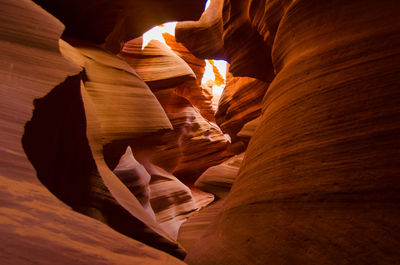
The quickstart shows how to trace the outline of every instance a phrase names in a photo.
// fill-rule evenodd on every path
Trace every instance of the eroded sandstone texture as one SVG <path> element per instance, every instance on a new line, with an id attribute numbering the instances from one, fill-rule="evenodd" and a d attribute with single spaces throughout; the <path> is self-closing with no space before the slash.
<path id="1" fill-rule="evenodd" d="M 185 264 L 225 264 L 400 264 L 400 80 L 400 11 L 396 0 L 316 1 L 310 0 L 213 0 L 203 14 L 205 1 L 73 0 L 0 0 L 0 234 L 0 264 Z M 217 106 L 210 87 L 200 83 L 205 71 L 205 59 L 225 59 L 230 63 L 226 86 Z M 172 20 L 189 20 L 176 24 L 176 37 L 163 33 L 164 43 L 153 39 L 142 48 L 142 33 L 155 25 Z"/>
<path id="2" fill-rule="evenodd" d="M 202 238 L 189 252 L 186 261 L 190 264 L 394 264 L 400 262 L 399 248 L 400 244 L 399 210 L 400 172 L 400 95 L 399 86 L 400 52 L 399 47 L 400 37 L 399 10 L 397 1 L 317 1 L 309 0 L 287 1 L 227 1 L 221 17 L 226 18 L 236 10 L 258 33 L 266 46 L 270 46 L 272 63 L 276 74 L 263 100 L 262 115 L 260 122 L 251 140 L 238 176 L 218 218 L 214 221 Z M 233 29 L 237 24 L 232 16 L 224 25 L 224 29 Z M 236 47 L 228 42 L 223 43 L 228 51 Z M 248 60 L 247 71 L 255 67 Z M 237 10 L 238 4 L 251 7 Z M 235 34 L 226 32 L 224 39 Z"/>
<path id="3" fill-rule="evenodd" d="M 148 223 L 152 234 L 158 229 L 156 224 L 151 224 L 136 200 L 106 167 L 102 158 L 98 130 L 100 126 L 85 90 L 82 90 L 80 73 L 82 69 L 62 56 L 59 50 L 59 38 L 63 30 L 63 25 L 50 15 L 30 1 L 0 1 L 0 7 L 3 12 L 0 29 L 1 83 L 1 166 L 1 252 L 1 264 L 69 264 L 73 263 L 86 264 L 128 264 L 140 262 L 180 264 L 175 258 L 115 232 L 106 225 L 73 211 L 50 193 L 38 180 L 42 182 L 57 197 L 75 208 L 79 208 L 82 203 L 88 215 L 96 215 L 98 211 L 91 211 L 86 199 L 97 189 L 91 182 L 98 179 L 99 189 L 109 194 L 110 201 L 118 201 L 120 211 L 132 217 L 136 215 L 142 224 Z M 168 240 L 161 244 L 169 245 Z"/>

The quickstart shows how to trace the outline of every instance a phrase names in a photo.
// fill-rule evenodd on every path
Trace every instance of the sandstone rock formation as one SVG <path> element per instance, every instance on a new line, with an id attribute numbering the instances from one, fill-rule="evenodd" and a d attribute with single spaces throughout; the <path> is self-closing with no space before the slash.
<path id="1" fill-rule="evenodd" d="M 170 123 L 161 106 L 149 88 L 128 63 L 103 49 L 91 44 L 74 41 L 75 48 L 63 41 L 60 41 L 60 48 L 63 54 L 85 69 L 85 87 L 95 106 L 98 117 L 103 131 L 104 143 L 105 144 L 115 141 L 132 139 L 138 136 L 172 128 Z"/>
<path id="2" fill-rule="evenodd" d="M 242 128 L 244 124 L 258 117 L 261 113 L 261 101 L 268 88 L 268 84 L 259 80 L 247 77 L 234 77 L 228 73 L 227 78 L 226 86 L 221 96 L 219 103 L 218 110 L 215 116 L 218 124 L 222 131 L 229 134 L 233 141 L 238 141 L 237 134 Z"/>
<path id="3" fill-rule="evenodd" d="M 259 117 L 246 123 L 242 128 L 237 135 L 238 137 L 250 139 L 254 134 L 261 120 L 261 116 L 259 116 Z"/>
<path id="4" fill-rule="evenodd" d="M 193 214 L 182 226 L 179 232 L 178 242 L 181 243 L 186 250 L 190 250 L 201 237 L 211 223 L 220 212 L 225 199 L 229 192 L 238 174 L 240 166 L 244 157 L 244 153 L 231 158 L 218 165 L 209 168 L 199 177 L 195 183 L 195 187 L 201 190 L 209 192 L 216 196 L 217 201 L 206 208 L 201 210 L 197 213 Z"/>
<path id="5" fill-rule="evenodd" d="M 154 220 L 156 219 L 155 214 L 152 207 L 150 203 L 150 183 L 151 177 L 144 167 L 136 161 L 134 157 L 130 146 L 128 146 L 125 154 L 121 157 L 119 162 L 113 171 L 113 172 L 126 186 L 138 200 L 144 208 Z"/>
<path id="6" fill-rule="evenodd" d="M 216 125 L 204 119 L 188 100 L 178 95 L 173 88 L 171 89 L 166 89 L 155 92 L 156 96 L 165 110 L 174 128 L 174 131 L 164 134 L 163 139 L 164 144 L 158 146 L 157 151 L 152 154 L 151 161 L 155 164 L 160 166 L 172 173 L 186 184 L 193 184 L 197 178 L 205 170 L 209 167 L 220 163 L 234 154 L 226 150 L 229 144 L 227 139 Z"/>
<path id="7" fill-rule="evenodd" d="M 398 220 L 400 216 L 399 202 L 400 144 L 400 97 L 398 88 L 400 64 L 398 6 L 397 1 L 325 1 L 300 0 L 296 1 L 240 1 L 251 5 L 249 16 L 252 23 L 268 45 L 272 45 L 271 57 L 276 74 L 263 101 L 263 112 L 260 123 L 251 139 L 238 177 L 219 216 L 188 254 L 186 261 L 191 264 L 397 264 L 400 260 L 398 249 L 400 245 Z"/>
<path id="8" fill-rule="evenodd" d="M 126 42 L 119 55 L 122 59 L 126 61 L 153 90 L 164 88 L 168 88 L 176 86 L 188 80 L 197 78 L 190 67 L 178 56 L 163 43 L 157 40 L 151 40 L 142 50 L 142 38 L 138 38 Z"/>
<path id="9" fill-rule="evenodd" d="M 201 84 L 205 69 L 205 60 L 200 59 L 195 56 L 190 52 L 180 43 L 176 42 L 175 37 L 167 33 L 163 33 L 163 37 L 165 40 L 167 45 L 191 67 L 196 76 L 196 80 L 189 80 L 180 85 L 176 89 L 176 93 L 184 97 L 190 101 L 193 106 L 197 108 L 202 116 L 209 121 L 215 122 L 214 114 L 215 115 L 212 105 L 213 95 L 209 90 L 203 88 Z"/>
<path id="10" fill-rule="evenodd" d="M 205 1 L 151 1 L 0 0 L 0 160 L 0 264 L 184 264 L 179 258 L 189 264 L 400 264 L 400 230 L 400 151 L 400 30 L 398 0 L 317 1 L 313 0 L 214 0 L 200 17 Z M 212 90 L 199 82 L 204 73 L 204 59 L 225 58 L 230 64 L 227 85 L 214 118 Z M 140 36 L 147 28 L 174 19 L 191 20 L 177 23 L 176 37 L 164 34 L 167 46 L 154 40 L 142 50 Z"/>
<path id="11" fill-rule="evenodd" d="M 176 37 L 178 41 L 183 43 L 193 54 L 201 58 L 215 59 L 219 58 L 226 59 L 230 64 L 230 72 L 237 76 L 244 76 L 256 78 L 263 81 L 271 81 L 274 75 L 273 67 L 271 63 L 270 50 L 269 46 L 265 45 L 263 38 L 252 24 L 255 8 L 250 8 L 256 5 L 256 1 L 214 0 L 198 21 L 181 22 L 176 25 Z M 259 9 L 265 11 L 261 3 Z"/>
<path id="12" fill-rule="evenodd" d="M 104 224 L 73 211 L 55 197 L 39 182 L 37 177 L 53 192 L 62 184 L 66 189 L 76 187 L 73 191 L 75 198 L 60 193 L 56 195 L 64 201 L 69 199 L 80 200 L 88 187 L 85 182 L 90 180 L 90 176 L 97 168 L 105 186 L 115 197 L 126 212 L 139 214 L 140 208 L 137 203 L 101 161 L 101 154 L 95 130 L 99 127 L 92 108 L 88 108 L 88 97 L 81 88 L 80 75 L 82 69 L 63 57 L 59 51 L 59 38 L 64 28 L 62 24 L 38 6 L 27 0 L 15 1 L 1 0 L 0 7 L 3 12 L 0 29 L 1 85 L 0 110 L 2 118 L 0 124 L 2 134 L 0 147 L 1 161 L 0 171 L 1 181 L 1 191 L 0 229 L 2 238 L 0 259 L 2 264 L 20 264 L 24 263 L 49 264 L 69 264 L 73 263 L 86 264 L 128 264 L 140 262 L 159 264 L 182 264 L 177 260 L 168 255 L 122 235 L 114 231 Z M 58 180 L 47 178 L 51 175 L 58 176 Z M 41 126 L 39 134 L 36 126 Z M 141 222 L 146 222 L 143 214 Z"/>
<path id="13" fill-rule="evenodd" d="M 238 174 L 240 166 L 244 157 L 244 152 L 231 158 L 218 165 L 209 168 L 199 177 L 195 183 L 195 187 L 200 189 L 214 194 L 219 198 L 225 198 L 228 194 Z"/>

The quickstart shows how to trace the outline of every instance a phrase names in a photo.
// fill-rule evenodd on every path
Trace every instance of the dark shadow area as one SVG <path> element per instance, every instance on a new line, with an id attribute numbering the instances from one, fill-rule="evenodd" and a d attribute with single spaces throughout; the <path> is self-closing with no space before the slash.
<path id="1" fill-rule="evenodd" d="M 116 201 L 105 185 L 97 169 L 86 134 L 86 117 L 80 89 L 81 75 L 76 75 L 68 78 L 45 96 L 34 101 L 35 107 L 32 118 L 25 126 L 25 132 L 22 139 L 22 143 L 25 151 L 36 171 L 38 178 L 55 196 L 78 212 L 101 221 L 117 231 L 127 236 L 166 252 L 178 258 L 183 259 L 186 253 L 180 246 L 156 233 L 140 220 L 133 216 Z"/>

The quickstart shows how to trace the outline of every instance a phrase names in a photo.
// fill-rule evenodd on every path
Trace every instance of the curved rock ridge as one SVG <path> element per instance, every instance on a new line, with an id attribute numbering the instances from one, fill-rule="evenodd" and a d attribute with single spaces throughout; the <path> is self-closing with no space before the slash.
<path id="1" fill-rule="evenodd" d="M 215 117 L 214 119 L 215 112 L 212 105 L 213 96 L 212 92 L 208 89 L 204 88 L 201 83 L 205 70 L 205 66 L 206 64 L 204 59 L 200 59 L 195 56 L 187 50 L 187 48 L 180 43 L 176 42 L 175 37 L 167 33 L 164 33 L 163 36 L 168 46 L 190 66 L 196 76 L 196 80 L 189 80 L 180 85 L 176 89 L 176 93 L 179 95 L 184 97 L 190 101 L 200 112 L 203 117 L 209 121 L 215 122 Z"/>
<path id="2" fill-rule="evenodd" d="M 201 238 L 205 231 L 207 231 L 208 226 L 212 223 L 221 211 L 222 207 L 224 203 L 224 200 L 218 200 L 210 205 L 203 209 L 198 212 L 196 212 L 192 215 L 189 218 L 185 223 L 183 223 L 179 231 L 178 238 L 178 242 L 189 252 L 195 246 L 197 241 Z"/>
<path id="3" fill-rule="evenodd" d="M 141 37 L 126 42 L 118 56 L 127 62 L 149 86 L 153 90 L 173 87 L 191 79 L 196 79 L 196 75 L 185 61 L 168 48 L 168 46 L 157 40 L 152 40 L 142 49 L 143 38 Z"/>
<path id="4" fill-rule="evenodd" d="M 199 177 L 195 183 L 195 187 L 196 187 L 204 191 L 209 192 L 213 194 L 219 198 L 225 198 L 229 192 L 238 174 L 240 166 L 242 162 L 244 157 L 244 153 L 237 155 L 232 157 L 220 164 L 209 168 Z"/>
<path id="5" fill-rule="evenodd" d="M 176 28 L 176 37 L 178 42 L 182 42 L 192 53 L 200 58 L 215 59 L 219 58 L 226 59 L 230 64 L 230 72 L 235 76 L 239 76 L 252 77 L 269 83 L 274 78 L 274 70 L 271 61 L 271 46 L 267 45 L 262 37 L 257 30 L 258 26 L 253 26 L 250 11 L 252 1 L 245 1 L 213 0 L 198 22 L 178 22 Z"/>
<path id="6" fill-rule="evenodd" d="M 200 113 L 196 110 L 188 100 L 176 94 L 174 88 L 156 91 L 155 94 L 166 112 L 175 130 L 161 137 L 167 143 L 162 144 L 157 147 L 158 151 L 151 155 L 151 162 L 166 169 L 186 184 L 192 185 L 200 174 L 209 167 L 222 162 L 233 155 L 228 148 L 229 144 L 228 140 L 217 126 L 203 118 Z"/>
<path id="7" fill-rule="evenodd" d="M 260 116 L 255 119 L 245 124 L 237 135 L 239 137 L 247 138 L 247 139 L 251 138 L 254 134 L 261 121 L 261 116 Z"/>
<path id="8" fill-rule="evenodd" d="M 99 119 L 101 131 L 97 132 L 100 138 L 94 140 L 92 145 L 119 144 L 123 139 L 126 144 L 141 135 L 154 131 L 153 127 L 160 129 L 160 123 L 170 123 L 162 108 L 150 90 L 127 63 L 116 56 L 99 48 L 88 45 L 81 45 L 79 41 L 75 41 L 76 49 L 61 41 L 63 53 L 84 67 L 86 75 L 84 83 L 87 100 L 94 103 L 87 108 L 93 107 L 94 116 Z M 80 202 L 78 206 L 74 206 L 77 210 L 104 222 L 120 232 L 155 247 L 160 248 L 180 258 L 184 257 L 184 252 L 164 230 L 157 224 L 147 195 L 147 201 L 139 201 L 143 204 L 136 203 L 136 198 L 130 193 L 137 194 L 139 190 L 122 177 L 124 184 L 128 186 L 128 190 L 122 187 L 122 183 L 116 184 L 107 167 L 102 172 L 113 180 L 107 181 L 100 171 L 100 179 L 95 171 L 88 185 L 90 197 L 84 203 Z M 104 162 L 103 151 L 101 147 L 98 162 L 102 167 L 106 166 Z M 148 177 L 143 169 L 140 176 L 142 181 Z M 156 117 L 150 124 L 145 115 L 150 113 L 149 118 Z M 117 191 L 113 193 L 110 185 L 114 186 Z M 114 170 L 121 176 L 118 166 Z M 131 157 L 129 162 L 131 163 L 135 160 Z M 125 201 L 125 205 L 121 203 L 121 198 Z M 135 164 L 130 166 L 139 168 Z M 145 207 L 145 212 L 140 206 Z"/>
<path id="9" fill-rule="evenodd" d="M 153 0 L 144 1 L 134 0 L 105 0 L 101 1 L 95 0 L 61 0 L 57 1 L 47 0 L 35 0 L 35 2 L 59 19 L 67 27 L 64 35 L 90 41 L 98 44 L 105 43 L 107 48 L 117 54 L 122 47 L 123 43 L 140 36 L 152 27 L 170 21 L 179 21 L 195 19 L 199 18 L 204 10 L 206 0 L 173 0 L 169 1 Z"/>
<path id="10" fill-rule="evenodd" d="M 206 10 L 203 13 L 198 21 L 185 21 L 177 23 L 175 31 L 175 35 L 178 42 L 182 42 L 196 57 L 206 59 L 227 59 L 227 58 L 224 52 L 223 29 L 222 12 L 224 1 L 222 0 L 210 0 L 210 4 Z"/>
<path id="11" fill-rule="evenodd" d="M 190 214 L 199 208 L 193 197 L 189 188 L 179 181 L 176 177 L 162 169 L 150 163 L 147 156 L 149 154 L 140 150 L 136 152 L 140 163 L 134 158 L 131 148 L 128 146 L 127 150 L 120 160 L 117 166 L 113 171 L 119 178 L 136 197 L 145 209 L 170 236 L 176 240 L 178 231 L 180 226 L 187 218 Z"/>
<path id="12" fill-rule="evenodd" d="M 238 140 L 237 133 L 240 131 L 244 124 L 258 117 L 261 113 L 261 105 L 262 99 L 268 88 L 269 84 L 253 78 L 247 77 L 233 77 L 232 74 L 228 73 L 226 86 L 221 96 L 215 117 L 218 124 L 222 131 L 229 134 L 234 142 Z"/>
<path id="13" fill-rule="evenodd" d="M 191 213 L 199 209 L 199 207 L 194 199 L 190 189 L 170 173 L 150 163 L 144 163 L 147 170 L 151 176 L 150 189 L 151 187 L 151 194 L 150 198 L 151 204 L 156 214 L 157 221 L 165 231 L 167 231 L 176 241 L 180 225 L 184 223 Z"/>
<path id="14" fill-rule="evenodd" d="M 49 180 L 45 176 L 61 176 L 54 185 L 65 185 L 64 188 L 73 187 L 73 182 L 80 183 L 72 193 L 78 197 L 82 190 L 87 188 L 84 182 L 90 179 L 89 174 L 95 164 L 86 134 L 86 124 L 91 118 L 86 115 L 86 109 L 82 101 L 80 74 L 82 69 L 61 55 L 58 42 L 64 27 L 60 22 L 31 1 L 25 0 L 16 1 L 0 0 L 0 7 L 2 11 L 0 25 L 0 76 L 2 81 L 0 85 L 0 154 L 1 158 L 0 167 L 0 231 L 1 237 L 0 264 L 130 264 L 135 263 L 158 264 L 184 264 L 175 258 L 132 239 L 122 235 L 104 224 L 74 211 L 59 200 L 41 184 Z M 68 181 L 62 178 L 63 174 L 70 177 Z M 35 132 L 37 124 L 40 129 Z M 46 107 L 52 107 L 48 112 Z"/>
<path id="15" fill-rule="evenodd" d="M 130 66 L 125 61 L 110 53 L 94 45 L 77 41 L 73 41 L 75 47 L 73 47 L 61 39 L 60 44 L 60 49 L 64 55 L 85 69 L 85 78 L 84 83 L 89 96 L 93 99 L 98 117 L 102 127 L 104 140 L 104 145 L 113 141 L 132 139 L 141 135 L 168 129 L 172 128 L 167 116 L 156 98 L 148 87 Z"/>
<path id="16" fill-rule="evenodd" d="M 334 1 L 299 0 L 295 1 L 253 1 L 262 13 L 271 4 L 286 6 L 280 17 L 272 20 L 279 23 L 274 37 L 265 35 L 267 39 L 273 40 L 272 56 L 276 74 L 264 98 L 261 120 L 250 142 L 238 176 L 220 214 L 203 236 L 189 252 L 185 261 L 189 264 L 333 264 L 396 264 L 400 262 L 399 190 L 400 158 L 400 92 L 398 88 L 400 73 L 400 31 L 398 2 L 389 0 L 383 1 Z M 270 27 L 268 20 L 260 20 L 258 30 Z"/>
<path id="17" fill-rule="evenodd" d="M 156 219 L 155 214 L 151 206 L 150 201 L 150 183 L 151 177 L 144 167 L 136 161 L 134 157 L 130 146 L 128 146 L 125 153 L 120 159 L 118 164 L 113 171 L 113 172 L 126 186 L 138 200 L 144 208 L 154 220 Z"/>

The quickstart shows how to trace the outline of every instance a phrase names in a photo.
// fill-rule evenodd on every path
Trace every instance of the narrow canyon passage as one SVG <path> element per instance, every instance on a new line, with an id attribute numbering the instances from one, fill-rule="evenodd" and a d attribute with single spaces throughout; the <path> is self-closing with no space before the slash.
<path id="1" fill-rule="evenodd" d="M 192 265 L 261 264 L 400 264 L 400 5 L 394 0 L 317 1 L 313 0 L 171 0 L 127 1 L 69 0 L 0 0 L 0 121 L 0 264 L 188 264 Z"/>

